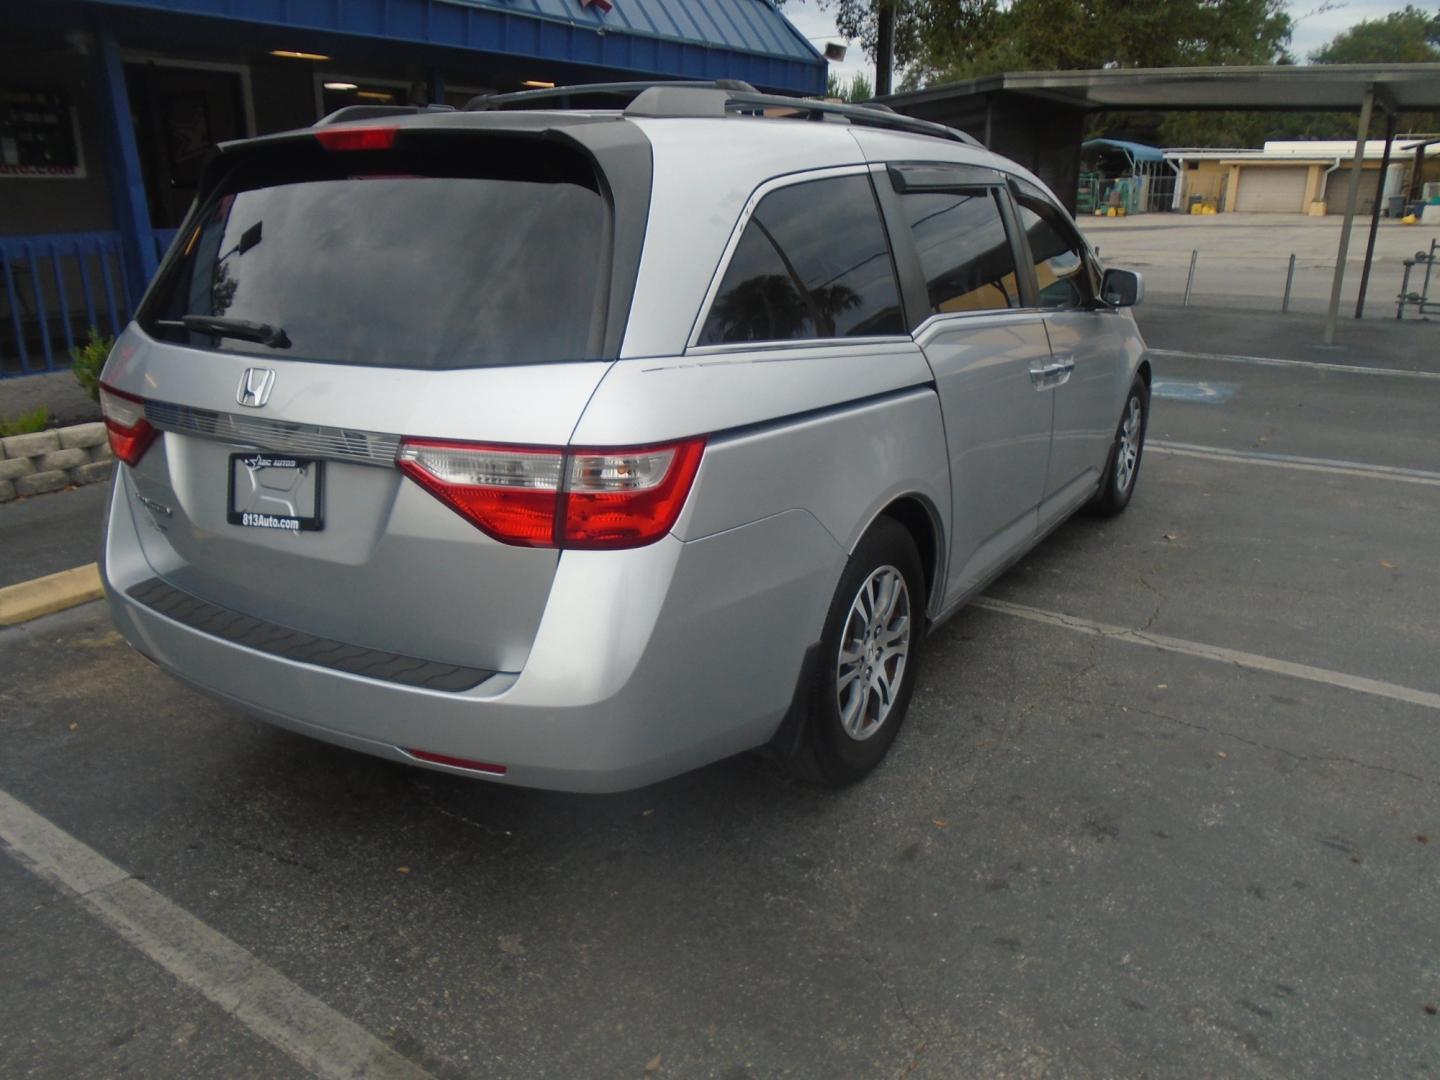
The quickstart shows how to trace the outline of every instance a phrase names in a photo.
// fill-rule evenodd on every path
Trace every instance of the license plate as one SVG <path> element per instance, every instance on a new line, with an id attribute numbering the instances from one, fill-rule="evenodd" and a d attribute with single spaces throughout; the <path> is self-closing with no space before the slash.
<path id="1" fill-rule="evenodd" d="M 238 526 L 296 532 L 321 530 L 323 526 L 323 489 L 324 463 L 316 460 L 261 452 L 233 453 L 229 460 L 228 523 Z"/>

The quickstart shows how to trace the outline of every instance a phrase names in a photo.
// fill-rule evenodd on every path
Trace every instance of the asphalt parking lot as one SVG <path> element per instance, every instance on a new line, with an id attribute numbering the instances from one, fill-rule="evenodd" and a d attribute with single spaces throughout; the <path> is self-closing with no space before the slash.
<path id="1" fill-rule="evenodd" d="M 0 829 L 33 854 L 0 859 L 0 1076 L 188 1076 L 411 1075 L 490 1077 L 1430 1076 L 1440 1072 L 1440 748 L 1434 735 L 1440 716 L 1440 328 L 1344 329 L 1342 350 L 1317 351 L 1315 321 L 1248 323 L 1222 312 L 1155 310 L 1141 318 L 1156 355 L 1156 397 L 1138 493 L 1119 519 L 1070 521 L 932 639 L 907 726 L 887 763 L 862 785 L 836 793 L 795 785 L 759 759 L 739 758 L 624 796 L 583 797 L 521 791 L 393 765 L 263 727 L 180 687 L 127 650 L 96 603 L 0 632 L 0 793 Z M 57 887 L 31 863 L 54 844 L 70 860 L 102 856 L 77 890 Z M 92 509 L 76 504 L 63 529 L 81 529 Z"/>
<path id="2" fill-rule="evenodd" d="M 1078 224 L 1106 260 L 1141 269 L 1151 298 L 1179 302 L 1184 294 L 1193 251 L 1197 254 L 1191 301 L 1201 306 L 1280 311 L 1290 255 L 1297 258 L 1291 288 L 1291 312 L 1322 313 L 1327 310 L 1342 227 L 1342 216 L 1310 217 L 1302 214 L 1232 213 L 1201 216 L 1161 212 L 1120 218 L 1081 217 Z M 1403 263 L 1440 236 L 1437 225 L 1404 225 L 1399 220 L 1383 219 L 1379 225 L 1365 311 L 1366 318 L 1393 320 L 1404 273 Z M 1347 317 L 1354 313 L 1369 230 L 1369 217 L 1360 217 L 1352 227 L 1341 306 Z M 1408 289 L 1420 289 L 1423 270 L 1414 272 Z M 1430 289 L 1431 299 L 1440 299 L 1439 278 Z M 1406 318 L 1416 317 L 1412 307 Z"/>

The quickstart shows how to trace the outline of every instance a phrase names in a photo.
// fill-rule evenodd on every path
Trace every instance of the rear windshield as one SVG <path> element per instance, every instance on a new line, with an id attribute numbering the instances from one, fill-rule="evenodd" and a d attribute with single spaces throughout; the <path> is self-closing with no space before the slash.
<path id="1" fill-rule="evenodd" d="M 586 157 L 553 144 L 503 138 L 413 139 L 390 151 L 328 152 L 316 145 L 293 144 L 251 157 L 224 180 L 181 241 L 184 247 L 148 300 L 140 323 L 154 338 L 199 348 L 282 358 L 370 366 L 442 370 L 596 358 L 601 347 L 610 213 Z M 285 335 L 281 347 L 176 326 L 188 314 L 267 325 Z"/>

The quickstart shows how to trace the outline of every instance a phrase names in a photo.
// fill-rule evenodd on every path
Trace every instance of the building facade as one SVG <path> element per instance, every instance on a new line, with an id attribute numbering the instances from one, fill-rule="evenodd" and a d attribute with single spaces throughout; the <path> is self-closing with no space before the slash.
<path id="1" fill-rule="evenodd" d="M 1263 212 L 1326 215 L 1343 213 L 1348 181 L 1348 168 L 1355 156 L 1355 141 L 1269 141 L 1260 149 L 1168 149 L 1163 156 L 1176 168 L 1180 179 L 1173 208 L 1184 209 L 1195 202 L 1222 212 Z M 1382 174 L 1385 140 L 1367 141 L 1358 190 L 1358 210 L 1367 214 L 1381 195 L 1398 195 L 1407 202 L 1418 189 L 1418 180 L 1440 179 L 1440 160 L 1415 154 L 1415 144 L 1424 141 L 1424 136 L 1402 135 L 1395 138 L 1388 167 Z"/>
<path id="2" fill-rule="evenodd" d="M 306 126 L 349 104 L 449 104 L 457 107 L 479 94 L 569 83 L 663 79 L 738 79 L 779 94 L 821 94 L 826 86 L 827 62 L 769 0 L 532 0 L 523 6 L 497 0 L 0 0 L 5 57 L 0 79 L 0 377 L 62 366 L 66 350 L 92 326 L 107 334 L 123 325 L 194 196 L 202 165 L 216 142 Z"/>

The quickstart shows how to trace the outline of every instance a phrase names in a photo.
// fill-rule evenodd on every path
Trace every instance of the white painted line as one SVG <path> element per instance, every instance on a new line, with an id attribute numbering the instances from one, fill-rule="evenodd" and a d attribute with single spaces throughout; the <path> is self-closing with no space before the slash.
<path id="1" fill-rule="evenodd" d="M 129 943 L 317 1076 L 342 1080 L 425 1080 L 429 1074 L 256 958 L 252 954 L 156 892 L 4 791 L 0 791 L 0 841 L 9 855 L 58 888 L 70 894 Z"/>
<path id="2" fill-rule="evenodd" d="M 1406 482 L 1440 487 L 1440 472 L 1327 459 L 1321 459 L 1254 451 L 1236 450 L 1198 445 L 1152 440 L 1145 443 L 1145 450 L 1149 452 L 1242 464 L 1253 464 L 1358 477 Z"/>
<path id="3" fill-rule="evenodd" d="M 1440 694 L 1410 688 L 1391 683 L 1271 658 L 1256 654 L 1103 623 L 986 597 L 973 600 L 974 605 L 983 609 L 1124 643 L 1151 647 L 1258 671 L 1282 675 L 1343 688 L 1358 692 L 1433 709 L 1440 710 Z"/>
<path id="4" fill-rule="evenodd" d="M 1242 355 L 1220 354 L 1158 348 L 1148 348 L 1148 354 L 1163 357 L 1167 356 L 1181 358 L 1278 367 L 1296 367 L 1315 370 L 1367 375 L 1385 376 L 1431 380 L 1440 380 L 1440 372 L 1422 371 L 1340 364 L 1317 361 L 1306 361 Z"/>

